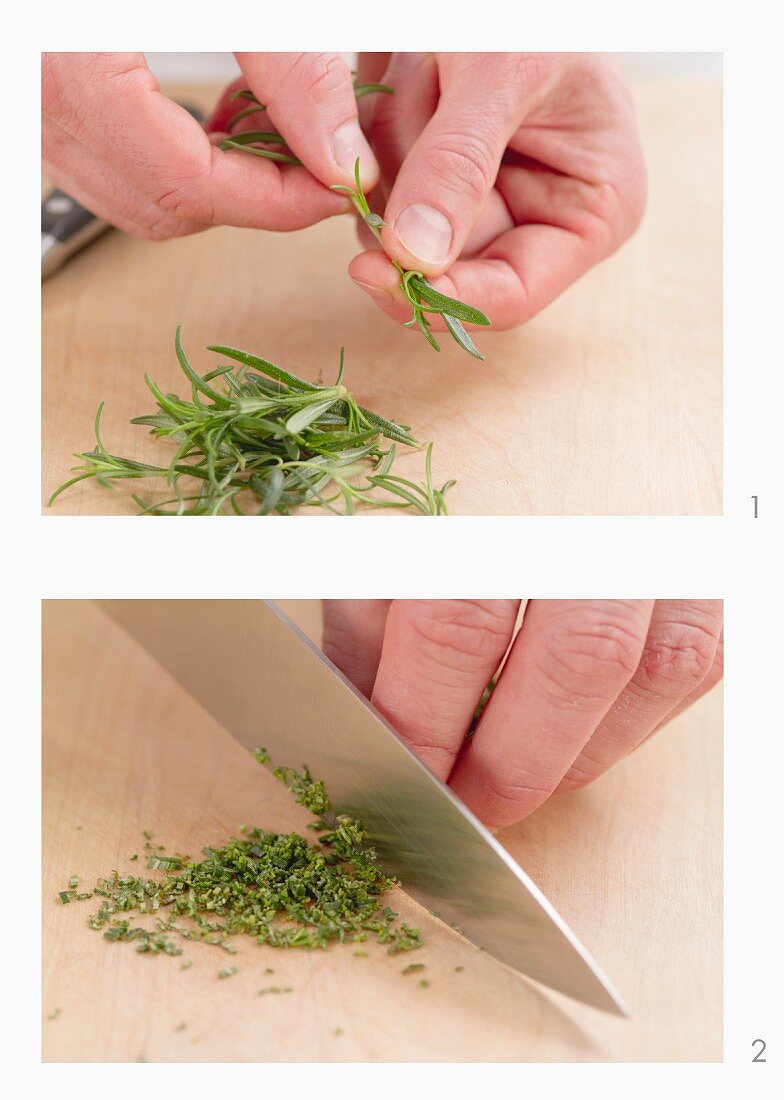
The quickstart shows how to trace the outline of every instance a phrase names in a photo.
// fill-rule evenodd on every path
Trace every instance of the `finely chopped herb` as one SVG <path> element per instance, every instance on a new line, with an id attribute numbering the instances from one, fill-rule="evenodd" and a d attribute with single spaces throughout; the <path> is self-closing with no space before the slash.
<path id="1" fill-rule="evenodd" d="M 72 468 L 73 475 L 51 495 L 49 506 L 70 486 L 90 478 L 107 488 L 116 480 L 162 479 L 173 494 L 171 499 L 149 503 L 131 494 L 142 515 L 288 514 L 302 505 L 321 507 L 335 514 L 353 514 L 357 508 L 412 509 L 429 516 L 447 514 L 445 495 L 455 482 L 450 480 L 437 489 L 432 476 L 432 443 L 425 448 L 424 480 L 421 484 L 394 472 L 398 446 L 421 448 L 408 429 L 359 405 L 343 384 L 343 350 L 334 386 L 313 384 L 261 358 L 220 344 L 209 348 L 234 362 L 199 376 L 184 353 L 179 327 L 175 339 L 176 358 L 191 388 L 191 400 L 164 393 L 148 375 L 144 378 L 158 406 L 153 414 L 134 418 L 130 423 L 149 427 L 151 436 L 177 444 L 169 462 L 162 467 L 111 454 L 103 443 L 100 426 L 103 404 L 99 405 L 94 424 L 95 444 L 92 450 L 75 455 L 82 463 Z"/>
<path id="2" fill-rule="evenodd" d="M 421 932 L 401 921 L 389 906 L 382 906 L 380 898 L 396 882 L 380 868 L 361 822 L 333 813 L 323 783 L 313 779 L 308 769 L 276 768 L 274 774 L 288 785 L 301 805 L 328 818 L 315 845 L 296 833 L 279 834 L 246 827 L 242 840 L 232 837 L 222 847 L 204 847 L 201 861 L 178 855 L 148 857 L 149 868 L 162 873 L 160 878 L 122 875 L 116 870 L 96 883 L 94 893 L 104 900 L 87 924 L 110 942 L 133 942 L 139 953 L 182 955 L 179 940 L 200 941 L 236 953 L 231 938 L 242 933 L 272 947 L 323 949 L 331 942 L 364 942 L 370 933 L 392 955 L 417 949 L 422 943 Z M 134 923 L 132 913 L 155 917 L 155 929 Z M 234 975 L 239 968 L 231 966 L 219 971 L 221 979 Z M 65 904 L 75 895 L 72 888 L 59 895 Z M 180 964 L 184 970 L 192 964 L 187 960 Z"/>
<path id="3" fill-rule="evenodd" d="M 258 990 L 257 996 L 263 996 L 269 994 L 283 994 L 293 992 L 293 987 L 284 987 L 272 986 Z"/>
<path id="4" fill-rule="evenodd" d="M 420 963 L 415 963 L 407 965 L 403 970 L 402 973 L 404 975 L 408 975 L 412 973 L 420 971 L 424 969 L 424 964 Z"/>

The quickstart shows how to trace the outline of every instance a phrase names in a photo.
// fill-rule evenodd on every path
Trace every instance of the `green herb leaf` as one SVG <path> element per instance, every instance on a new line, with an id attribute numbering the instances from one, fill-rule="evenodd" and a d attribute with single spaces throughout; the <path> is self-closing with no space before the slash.
<path id="1" fill-rule="evenodd" d="M 461 321 L 485 326 L 491 323 L 485 314 L 478 310 L 455 299 L 443 294 L 430 284 L 428 280 L 421 276 L 415 276 L 409 283 L 416 290 L 420 298 L 430 305 L 435 307 L 441 312 Z"/>
<path id="2" fill-rule="evenodd" d="M 393 480 L 394 445 L 383 449 L 382 437 L 394 444 L 419 447 L 410 430 L 359 405 L 343 384 L 343 349 L 337 383 L 333 387 L 313 384 L 261 358 L 229 346 L 215 345 L 212 349 L 240 365 L 219 367 L 199 376 L 185 354 L 179 328 L 175 340 L 176 355 L 191 389 L 191 400 L 164 393 L 150 377 L 145 378 L 159 411 L 134 420 L 150 429 L 150 435 L 175 445 L 168 464 L 156 466 L 111 454 L 103 444 L 100 427 L 102 404 L 95 417 L 95 449 L 80 454 L 74 476 L 53 494 L 52 501 L 72 484 L 90 477 L 105 487 L 117 480 L 157 478 L 165 482 L 173 494 L 171 499 L 149 504 L 134 494 L 133 498 L 144 515 L 216 515 L 226 511 L 246 515 L 245 500 L 256 514 L 290 514 L 296 507 L 319 506 L 337 514 L 339 501 L 348 515 L 359 506 L 378 508 L 413 508 L 424 514 L 445 514 L 444 494 L 454 482 L 447 482 L 439 489 L 432 484 L 431 457 L 427 457 L 425 486 Z"/>

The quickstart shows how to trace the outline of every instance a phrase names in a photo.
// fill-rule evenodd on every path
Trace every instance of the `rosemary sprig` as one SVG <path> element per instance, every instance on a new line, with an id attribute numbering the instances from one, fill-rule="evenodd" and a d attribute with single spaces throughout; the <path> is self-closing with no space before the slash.
<path id="1" fill-rule="evenodd" d="M 232 94 L 230 101 L 249 101 L 251 105 L 240 110 L 228 120 L 226 126 L 229 136 L 220 143 L 220 149 L 242 151 L 279 162 L 301 166 L 302 162 L 292 154 L 266 148 L 269 145 L 286 146 L 286 141 L 280 134 L 270 131 L 249 131 L 238 134 L 232 133 L 238 123 L 254 114 L 266 111 L 266 105 L 260 102 L 253 92 L 248 89 L 241 89 Z M 354 73 L 353 87 L 356 100 L 372 93 L 393 94 L 393 89 L 383 84 L 360 82 Z"/>
<path id="2" fill-rule="evenodd" d="M 146 375 L 145 381 L 157 404 L 157 412 L 132 419 L 131 423 L 149 427 L 151 436 L 177 445 L 167 466 L 157 466 L 114 455 L 104 446 L 100 426 L 103 403 L 98 407 L 94 428 L 96 441 L 93 450 L 76 455 L 82 462 L 72 470 L 74 475 L 52 494 L 50 505 L 71 485 L 90 478 L 107 488 L 114 481 L 159 478 L 172 489 L 173 498 L 152 504 L 132 495 L 143 515 L 287 514 L 301 506 L 320 506 L 336 514 L 353 514 L 357 507 L 411 509 L 427 515 L 447 514 L 445 494 L 455 483 L 452 479 L 437 489 L 432 478 L 432 443 L 425 450 L 425 481 L 422 485 L 393 473 L 398 447 L 420 448 L 408 429 L 359 405 L 343 384 L 343 350 L 336 382 L 331 386 L 315 385 L 257 356 L 228 346 L 216 345 L 209 349 L 240 365 L 224 365 L 201 376 L 195 371 L 184 352 L 178 327 L 174 350 L 191 390 L 190 400 L 166 393 Z"/>
<path id="3" fill-rule="evenodd" d="M 401 278 L 401 287 L 413 311 L 412 319 L 404 324 L 408 327 L 417 326 L 434 349 L 439 352 L 440 347 L 431 329 L 427 314 L 437 314 L 442 316 L 449 332 L 458 344 L 473 357 L 483 361 L 484 356 L 478 349 L 463 326 L 463 322 L 485 326 L 490 324 L 488 317 L 477 309 L 439 292 L 424 276 L 421 272 L 404 270 L 400 264 L 393 260 L 393 264 Z M 355 163 L 355 188 L 333 184 L 332 189 L 349 195 L 357 211 L 372 234 L 381 243 L 381 230 L 384 225 L 383 218 L 371 210 L 362 187 L 358 159 Z"/>
<path id="4" fill-rule="evenodd" d="M 458 344 L 473 357 L 480 360 L 485 359 L 464 328 L 464 322 L 484 326 L 491 324 L 488 317 L 477 309 L 439 292 L 420 272 L 404 270 L 396 261 L 391 261 L 401 277 L 401 287 L 413 310 L 411 320 L 405 323 L 407 327 L 417 326 L 433 348 L 440 352 L 440 347 L 433 333 L 427 314 L 438 314 L 442 316 L 447 329 Z M 269 149 L 268 145 L 286 146 L 285 139 L 278 133 L 267 131 L 250 131 L 238 134 L 231 133 L 238 122 L 266 108 L 248 88 L 234 92 L 230 99 L 250 101 L 252 105 L 239 111 L 226 123 L 229 136 L 220 145 L 221 149 L 241 151 L 285 163 L 301 165 L 301 161 L 291 154 Z M 385 225 L 381 216 L 371 211 L 361 183 L 358 158 L 355 164 L 355 188 L 335 184 L 331 189 L 348 194 L 362 219 L 378 241 L 382 244 L 380 230 Z M 360 98 L 372 92 L 393 93 L 393 89 L 383 84 L 360 83 L 354 78 L 355 97 Z"/>

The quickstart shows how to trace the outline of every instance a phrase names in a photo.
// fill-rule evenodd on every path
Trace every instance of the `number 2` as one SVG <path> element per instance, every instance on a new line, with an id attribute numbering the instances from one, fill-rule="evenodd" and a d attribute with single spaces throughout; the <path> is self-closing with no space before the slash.
<path id="1" fill-rule="evenodd" d="M 760 1043 L 760 1048 L 752 1059 L 752 1062 L 759 1062 L 763 1063 L 766 1062 L 766 1058 L 762 1057 L 766 1049 L 766 1042 L 761 1039 L 756 1039 L 752 1041 L 752 1048 L 754 1048 Z"/>

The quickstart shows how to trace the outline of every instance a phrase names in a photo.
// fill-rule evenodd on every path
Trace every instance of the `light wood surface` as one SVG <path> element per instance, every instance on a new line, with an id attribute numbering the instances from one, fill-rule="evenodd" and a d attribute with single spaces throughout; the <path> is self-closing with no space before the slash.
<path id="1" fill-rule="evenodd" d="M 200 372 L 217 365 L 206 345 L 223 342 L 258 353 L 309 378 L 333 378 L 341 343 L 347 350 L 346 382 L 364 404 L 413 426 L 417 438 L 434 441 L 436 479 L 458 478 L 448 503 L 453 514 L 716 514 L 722 511 L 721 220 L 721 90 L 719 84 L 648 83 L 635 87 L 650 176 L 650 202 L 642 229 L 619 253 L 590 273 L 534 321 L 513 332 L 479 334 L 487 363 L 478 365 L 448 340 L 437 356 L 419 335 L 394 325 L 349 281 L 345 267 L 358 250 L 352 219 L 340 218 L 296 234 L 279 235 L 226 228 L 157 245 L 110 233 L 71 262 L 43 287 L 43 500 L 66 479 L 73 453 L 91 448 L 95 407 L 104 399 L 104 440 L 114 453 L 156 461 L 168 450 L 127 421 L 154 408 L 143 379 L 146 371 L 166 389 L 184 392 L 173 350 L 174 328 L 182 322 L 186 347 Z M 57 514 L 133 513 L 127 485 L 111 493 L 89 483 L 69 491 L 52 509 Z M 421 478 L 422 456 L 405 457 L 400 472 Z M 212 102 L 204 90 L 176 90 L 193 101 Z"/>
<path id="2" fill-rule="evenodd" d="M 310 953 L 239 943 L 238 974 L 226 981 L 216 979 L 227 956 L 203 944 L 187 946 L 194 965 L 184 973 L 177 958 L 141 956 L 128 944 L 110 944 L 85 924 L 94 902 L 60 905 L 56 895 L 74 873 L 86 884 L 114 868 L 131 873 L 130 854 L 143 849 L 142 829 L 171 849 L 198 853 L 204 844 L 223 842 L 244 823 L 282 831 L 302 827 L 307 819 L 280 784 L 185 694 L 144 652 L 92 603 L 50 602 L 44 605 L 43 980 L 43 1052 L 46 1061 L 356 1061 L 710 1061 L 722 1058 L 722 760 L 720 695 L 714 691 L 591 788 L 552 799 L 525 823 L 501 832 L 501 841 L 552 900 L 618 986 L 633 1010 L 631 1020 L 612 1018 L 535 986 L 481 952 L 396 890 L 392 906 L 423 929 L 427 944 L 416 955 L 431 983 L 427 989 L 400 973 L 405 963 L 371 944 L 368 958 L 356 958 L 350 946 Z M 318 604 L 284 601 L 285 608 L 313 637 L 320 636 Z M 258 997 L 257 990 L 271 984 L 293 987 L 293 993 Z"/>

